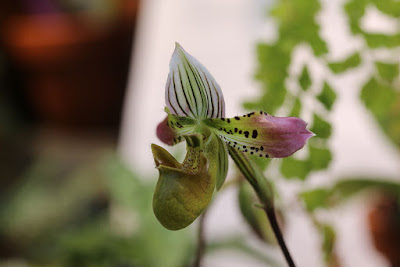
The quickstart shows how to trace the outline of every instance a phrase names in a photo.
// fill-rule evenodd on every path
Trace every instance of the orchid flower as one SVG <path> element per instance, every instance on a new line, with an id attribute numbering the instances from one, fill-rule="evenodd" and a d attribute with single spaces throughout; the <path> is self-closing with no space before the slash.
<path id="1" fill-rule="evenodd" d="M 219 190 L 225 181 L 228 168 L 228 151 L 240 151 L 245 154 L 266 158 L 278 158 L 287 157 L 303 147 L 308 139 L 314 134 L 305 128 L 307 124 L 302 120 L 294 117 L 274 117 L 263 111 L 253 112 L 240 116 L 225 118 L 225 105 L 222 91 L 213 77 L 199 61 L 185 51 L 177 42 L 170 63 L 170 70 L 167 80 L 165 91 L 166 110 L 167 116 L 157 127 L 157 135 L 160 140 L 168 145 L 174 145 L 185 140 L 187 144 L 187 152 L 185 160 L 180 163 L 164 149 L 154 144 L 152 150 L 156 166 L 160 174 L 153 200 L 153 209 L 156 216 L 162 225 L 168 229 L 175 230 L 181 229 L 191 224 L 207 207 L 213 195 L 215 189 Z"/>

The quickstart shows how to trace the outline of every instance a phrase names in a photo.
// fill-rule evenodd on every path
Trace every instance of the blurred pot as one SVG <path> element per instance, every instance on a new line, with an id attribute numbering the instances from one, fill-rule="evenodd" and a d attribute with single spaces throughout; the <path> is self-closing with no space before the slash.
<path id="1" fill-rule="evenodd" d="M 137 5 L 129 5 L 129 12 L 124 8 L 123 14 L 112 20 L 100 23 L 89 19 L 85 14 L 50 13 L 12 16 L 5 25 L 3 35 L 5 46 L 10 56 L 26 77 L 26 96 L 39 121 L 67 126 L 101 126 L 118 125 L 120 113 L 127 77 L 133 33 L 134 21 L 136 15 Z"/>
<path id="2" fill-rule="evenodd" d="M 369 227 L 375 247 L 387 258 L 393 267 L 400 267 L 400 207 L 398 198 L 389 194 L 384 194 L 373 205 L 368 216 Z"/>

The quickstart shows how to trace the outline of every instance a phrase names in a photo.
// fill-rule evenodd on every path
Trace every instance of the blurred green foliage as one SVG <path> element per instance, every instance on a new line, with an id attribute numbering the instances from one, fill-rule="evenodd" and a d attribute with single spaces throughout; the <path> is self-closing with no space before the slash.
<path id="1" fill-rule="evenodd" d="M 320 116 L 318 114 L 314 113 L 313 118 L 313 124 L 311 128 L 311 131 L 315 133 L 319 138 L 326 139 L 330 137 L 331 136 L 332 128 L 330 124 L 324 119 Z"/>
<path id="2" fill-rule="evenodd" d="M 45 157 L 37 159 L 24 172 L 23 177 L 0 197 L 0 266 L 7 263 L 7 259 L 16 258 L 30 266 L 97 266 L 169 267 L 190 266 L 194 257 L 196 246 L 196 241 L 191 227 L 178 231 L 169 231 L 162 226 L 153 215 L 152 202 L 155 180 L 139 177 L 128 168 L 118 157 L 111 153 L 107 153 L 97 160 L 82 162 L 76 166 L 72 166 L 61 160 Z M 228 239 L 212 241 L 206 248 L 209 253 L 232 250 L 269 266 L 280 266 L 279 262 L 271 255 L 262 253 L 250 246 L 239 236 L 233 236 Z"/>
<path id="3" fill-rule="evenodd" d="M 321 92 L 317 97 L 317 98 L 324 106 L 327 110 L 331 110 L 334 103 L 336 99 L 336 94 L 332 87 L 326 82 L 324 82 L 324 84 L 323 88 Z"/>
<path id="4" fill-rule="evenodd" d="M 313 220 L 314 224 L 319 231 L 322 237 L 322 241 L 321 248 L 323 253 L 324 259 L 328 266 L 337 266 L 338 260 L 334 247 L 335 247 L 336 237 L 335 229 L 330 225 L 326 223 L 322 223 L 317 220 L 315 214 L 318 210 L 327 209 L 331 209 L 345 203 L 350 199 L 363 193 L 369 193 L 373 192 L 389 196 L 393 196 L 400 201 L 400 183 L 378 177 L 358 178 L 351 177 L 340 180 L 330 187 L 321 187 L 306 191 L 303 191 L 299 196 L 310 216 Z"/>
<path id="5" fill-rule="evenodd" d="M 187 230 L 174 233 L 163 228 L 154 217 L 151 206 L 154 185 L 140 179 L 114 156 L 108 156 L 94 163 L 87 162 L 78 168 L 71 170 L 70 166 L 65 166 L 61 163 L 47 158 L 38 160 L 25 174 L 23 179 L 2 198 L 0 209 L 0 235 L 5 245 L 13 246 L 20 257 L 33 264 L 56 266 L 186 266 L 194 252 L 194 240 Z"/>
<path id="6" fill-rule="evenodd" d="M 373 65 L 364 85 L 352 90 L 360 90 L 360 100 L 376 121 L 389 139 L 400 149 L 400 97 L 399 74 L 399 59 L 392 57 L 380 58 L 378 52 L 384 50 L 397 56 L 400 43 L 400 30 L 397 24 L 397 32 L 390 34 L 376 32 L 372 33 L 363 28 L 362 21 L 368 8 L 375 8 L 385 15 L 398 20 L 400 16 L 400 2 L 395 0 L 350 0 L 343 3 L 344 15 L 353 38 L 362 39 L 363 45 L 359 49 L 354 50 L 341 61 L 328 61 L 328 46 L 320 34 L 317 21 L 322 1 L 314 0 L 279 0 L 269 13 L 275 20 L 279 28 L 277 39 L 272 43 L 259 43 L 257 47 L 258 65 L 255 76 L 261 85 L 260 95 L 256 100 L 244 102 L 244 108 L 255 110 L 263 110 L 272 114 L 279 112 L 279 115 L 300 117 L 304 114 L 311 113 L 310 129 L 317 135 L 308 142 L 308 150 L 300 156 L 286 158 L 279 161 L 280 174 L 285 178 L 294 178 L 306 180 L 312 172 L 326 170 L 334 156 L 330 150 L 329 145 L 334 128 L 330 122 L 330 115 L 334 110 L 335 101 L 338 97 L 336 90 L 329 81 L 336 76 L 342 75 L 362 65 Z M 332 207 L 361 192 L 372 190 L 387 192 L 400 196 L 400 184 L 388 180 L 360 178 L 348 177 L 327 188 L 323 187 L 303 192 L 300 197 L 313 222 L 320 233 L 322 241 L 321 246 L 326 264 L 334 267 L 338 263 L 334 248 L 336 237 L 333 226 L 318 221 L 314 215 L 315 211 Z M 317 62 L 326 66 L 326 71 L 321 72 L 322 84 L 313 80 L 312 64 L 303 63 L 298 76 L 290 70 L 295 50 L 299 45 L 310 47 Z M 287 80 L 297 81 L 297 85 L 289 90 Z M 264 163 L 254 159 L 265 170 L 269 163 Z M 303 101 L 307 96 L 307 102 Z"/>
<path id="7" fill-rule="evenodd" d="M 356 67 L 360 65 L 361 63 L 361 57 L 359 53 L 357 52 L 351 55 L 343 61 L 341 62 L 333 62 L 328 64 L 333 73 L 338 74 L 347 71 L 348 69 Z"/>
<path id="8" fill-rule="evenodd" d="M 392 64 L 394 63 L 376 62 L 376 66 L 379 76 L 386 82 L 391 83 L 395 80 L 394 79 L 398 77 L 399 73 L 399 65 L 398 63 Z"/>
<path id="9" fill-rule="evenodd" d="M 399 76 L 399 63 L 398 59 L 389 58 L 386 62 L 376 58 L 375 65 L 375 71 L 363 86 L 360 95 L 361 99 L 377 121 L 386 135 L 400 148 L 400 91 L 398 82 L 395 81 Z M 392 0 L 351 0 L 345 4 L 345 10 L 349 20 L 350 28 L 353 34 L 363 37 L 367 46 L 366 52 L 369 52 L 369 57 L 374 58 L 372 51 L 377 48 L 395 49 L 400 46 L 400 32 L 390 35 L 377 33 L 371 34 L 362 29 L 361 24 L 361 20 L 368 6 L 373 6 L 386 15 L 395 19 L 400 19 L 400 2 Z"/>
<path id="10" fill-rule="evenodd" d="M 322 157 L 318 154 L 309 152 L 306 158 L 299 159 L 287 158 L 282 160 L 281 173 L 285 178 L 298 178 L 304 180 L 313 172 L 327 168 L 333 156 L 329 148 L 329 138 L 334 130 L 329 121 L 329 114 L 332 110 L 337 96 L 335 90 L 325 77 L 322 87 L 313 82 L 309 66 L 303 65 L 300 75 L 297 79 L 300 90 L 288 90 L 286 82 L 287 78 L 296 78 L 294 73 L 290 73 L 289 68 L 295 48 L 299 45 L 307 45 L 314 51 L 314 56 L 327 66 L 332 75 L 340 75 L 362 64 L 365 56 L 369 58 L 373 57 L 372 51 L 377 48 L 384 47 L 388 49 L 399 46 L 398 38 L 400 34 L 387 35 L 378 33 L 371 34 L 362 29 L 360 25 L 367 7 L 374 6 L 384 14 L 395 18 L 399 18 L 400 5 L 398 1 L 388 0 L 383 1 L 373 0 L 349 0 L 344 5 L 345 15 L 347 16 L 350 30 L 355 35 L 362 37 L 365 41 L 366 48 L 361 51 L 355 51 L 342 61 L 327 62 L 325 56 L 329 51 L 326 43 L 319 33 L 319 27 L 315 19 L 320 9 L 320 1 L 294 0 L 283 0 L 277 2 L 269 14 L 275 19 L 279 27 L 279 34 L 276 42 L 268 44 L 262 43 L 257 45 L 258 66 L 255 77 L 262 85 L 261 95 L 257 100 L 244 102 L 244 108 L 255 110 L 259 109 L 274 114 L 285 104 L 289 111 L 281 115 L 292 116 L 301 116 L 305 110 L 313 112 L 313 117 L 311 129 L 317 135 L 308 143 L 324 152 Z M 370 78 L 362 88 L 360 97 L 389 138 L 396 144 L 400 146 L 400 92 L 398 84 L 399 70 L 399 60 L 389 62 L 376 59 L 375 69 Z M 305 94 L 313 95 L 315 103 L 320 102 L 325 110 L 322 111 L 314 107 L 302 105 Z M 309 92 L 310 86 L 318 86 L 317 93 Z M 265 169 L 269 163 L 263 163 L 259 166 Z"/>
<path id="11" fill-rule="evenodd" d="M 334 262 L 335 253 L 334 252 L 334 246 L 336 239 L 336 233 L 334 229 L 331 225 L 325 224 L 323 224 L 318 226 L 319 229 L 322 234 L 323 238 L 323 243 L 322 241 L 321 249 L 323 252 L 324 261 L 329 263 L 330 262 Z"/>
<path id="12" fill-rule="evenodd" d="M 361 91 L 361 95 L 360 96 L 364 104 L 369 110 L 377 121 L 386 135 L 400 148 L 400 91 L 397 84 L 388 81 L 393 81 L 393 77 L 398 76 L 398 64 L 396 67 L 388 65 L 389 64 L 383 65 L 381 62 L 378 68 L 380 74 L 385 69 L 390 71 L 385 72 L 379 77 L 373 77 L 365 83 Z M 397 71 L 397 73 L 393 72 Z"/>
<path id="13" fill-rule="evenodd" d="M 299 83 L 301 87 L 304 91 L 308 90 L 312 83 L 309 74 L 307 66 L 305 65 L 303 68 L 303 69 L 299 78 Z"/>
<path id="14" fill-rule="evenodd" d="M 379 177 L 363 178 L 356 178 L 350 177 L 350 178 L 341 180 L 336 183 L 330 188 L 317 188 L 307 191 L 302 192 L 300 196 L 308 211 L 312 212 L 321 208 L 331 208 L 345 201 L 361 192 L 368 190 L 377 190 L 390 193 L 400 197 L 400 184 L 389 180 L 390 179 L 383 179 Z"/>

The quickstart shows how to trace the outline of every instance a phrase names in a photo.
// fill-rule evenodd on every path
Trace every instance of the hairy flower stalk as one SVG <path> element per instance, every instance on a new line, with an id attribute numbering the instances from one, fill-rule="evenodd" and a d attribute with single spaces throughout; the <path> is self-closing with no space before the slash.
<path id="1" fill-rule="evenodd" d="M 225 180 L 228 167 L 228 151 L 236 164 L 255 190 L 270 220 L 274 220 L 273 195 L 271 188 L 260 170 L 250 161 L 246 155 L 251 155 L 263 158 L 278 158 L 287 157 L 303 147 L 308 139 L 315 134 L 306 129 L 306 124 L 303 120 L 293 117 L 274 117 L 263 111 L 255 112 L 230 118 L 225 118 L 225 105 L 222 92 L 215 80 L 203 65 L 185 51 L 177 43 L 170 64 L 170 70 L 167 80 L 165 94 L 167 117 L 157 126 L 157 135 L 161 141 L 168 145 L 174 145 L 185 140 L 187 144 L 187 155 L 182 164 L 178 162 L 164 149 L 156 145 L 151 145 L 157 169 L 159 170 L 160 176 L 153 199 L 153 209 L 157 218 L 164 227 L 173 230 L 177 230 L 187 227 L 205 210 L 211 200 L 215 188 L 219 191 Z M 276 223 L 274 231 L 290 266 L 294 266 L 280 233 L 279 228 Z"/>

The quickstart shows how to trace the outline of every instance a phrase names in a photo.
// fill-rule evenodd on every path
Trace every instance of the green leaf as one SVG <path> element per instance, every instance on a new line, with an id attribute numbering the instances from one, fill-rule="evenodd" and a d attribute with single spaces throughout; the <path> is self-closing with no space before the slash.
<path id="1" fill-rule="evenodd" d="M 332 159 L 332 155 L 330 150 L 326 148 L 322 148 L 314 147 L 313 145 L 309 145 L 309 149 L 310 153 L 309 159 L 310 165 L 313 170 L 322 170 L 327 168 Z"/>
<path id="2" fill-rule="evenodd" d="M 361 62 L 361 58 L 359 53 L 357 52 L 356 52 L 343 61 L 329 63 L 328 65 L 333 72 L 337 74 L 340 73 L 344 72 L 351 68 L 357 67 Z"/>
<path id="3" fill-rule="evenodd" d="M 269 113 L 274 114 L 277 109 L 282 106 L 287 95 L 287 90 L 285 86 L 285 80 L 288 76 L 288 70 L 290 63 L 293 50 L 298 44 L 305 43 L 309 44 L 312 48 L 316 56 L 320 56 L 328 52 L 326 43 L 322 40 L 319 34 L 320 29 L 318 23 L 316 23 L 316 16 L 320 9 L 320 4 L 318 0 L 295 0 L 291 1 L 280 1 L 272 8 L 270 13 L 276 20 L 279 26 L 279 36 L 277 41 L 272 44 L 258 44 L 257 49 L 258 60 L 259 62 L 255 77 L 262 85 L 262 95 L 253 101 L 244 103 L 245 108 L 251 110 L 263 110 Z"/>
<path id="4" fill-rule="evenodd" d="M 309 164 L 305 161 L 294 159 L 293 157 L 290 157 L 282 159 L 281 172 L 286 178 L 298 178 L 304 181 L 310 171 Z"/>
<path id="5" fill-rule="evenodd" d="M 296 45 L 300 43 L 309 43 L 316 55 L 319 56 L 327 52 L 326 44 L 319 35 L 320 28 L 318 22 L 317 24 L 315 18 L 320 9 L 320 2 L 316 0 L 293 0 L 291 1 L 279 1 L 271 11 L 271 15 L 276 18 L 280 26 L 279 29 L 279 35 L 283 45 L 287 50 L 291 50 Z"/>
<path id="6" fill-rule="evenodd" d="M 309 146 L 309 157 L 304 160 L 299 160 L 292 157 L 285 158 L 282 160 L 281 171 L 282 175 L 287 178 L 298 178 L 304 181 L 311 171 L 321 170 L 326 169 L 329 165 L 332 159 L 332 155 L 329 149 L 324 147 L 320 148 L 313 145 L 311 145 L 315 142 L 311 142 Z"/>
<path id="7" fill-rule="evenodd" d="M 366 6 L 368 5 L 370 1 L 368 0 L 349 0 L 345 5 L 345 11 L 347 15 L 349 20 L 350 28 L 353 34 L 357 34 L 362 32 L 362 30 L 359 24 L 361 19 L 364 15 Z"/>
<path id="8" fill-rule="evenodd" d="M 334 250 L 336 239 L 336 235 L 335 231 L 331 225 L 330 225 L 325 224 L 320 227 L 323 236 L 322 249 L 324 256 L 324 260 L 326 263 L 330 263 L 334 261 Z"/>
<path id="9" fill-rule="evenodd" d="M 289 116 L 292 117 L 298 117 L 300 116 L 301 108 L 302 107 L 300 99 L 297 97 L 294 104 L 291 112 Z"/>
<path id="10" fill-rule="evenodd" d="M 365 105 L 371 112 L 382 128 L 385 133 L 394 143 L 400 147 L 400 91 L 396 92 L 394 88 L 379 83 L 376 79 L 372 78 L 363 86 L 361 93 L 361 98 Z"/>
<path id="11" fill-rule="evenodd" d="M 301 87 L 304 91 L 308 90 L 311 84 L 311 80 L 309 74 L 308 69 L 306 65 L 304 65 L 302 72 L 299 78 L 299 82 Z"/>
<path id="12" fill-rule="evenodd" d="M 299 195 L 303 201 L 306 208 L 309 212 L 312 212 L 319 208 L 329 208 L 341 203 L 353 196 L 365 190 L 380 190 L 392 193 L 400 196 L 400 184 L 392 181 L 381 179 L 360 179 L 343 179 L 337 182 L 334 186 L 326 188 L 318 188 L 303 192 Z"/>
<path id="13" fill-rule="evenodd" d="M 371 0 L 376 7 L 382 12 L 393 17 L 398 18 L 400 17 L 400 4 L 398 1 L 392 0 Z"/>
<path id="14" fill-rule="evenodd" d="M 324 105 L 327 110 L 331 110 L 334 103 L 336 99 L 336 94 L 335 92 L 330 85 L 326 82 L 324 82 L 324 84 L 323 88 L 321 92 L 317 97 L 318 100 Z"/>
<path id="15" fill-rule="evenodd" d="M 270 113 L 274 113 L 276 109 L 282 105 L 286 95 L 285 80 L 287 73 L 287 69 L 290 62 L 290 55 L 285 51 L 283 47 L 278 44 L 272 45 L 262 44 L 258 44 L 257 48 L 257 52 L 259 64 L 255 76 L 262 84 L 263 95 L 256 100 L 250 103 L 245 103 L 244 105 L 246 109 L 257 110 L 264 110 Z"/>
<path id="16" fill-rule="evenodd" d="M 399 65 L 398 63 L 394 64 L 382 62 L 376 62 L 375 64 L 379 74 L 381 78 L 389 82 L 390 84 L 399 74 Z"/>
<path id="17" fill-rule="evenodd" d="M 393 193 L 399 195 L 400 193 L 400 184 L 392 181 L 377 178 L 375 179 L 347 179 L 340 181 L 336 183 L 332 190 L 332 196 L 338 203 L 338 200 L 344 200 L 357 194 L 365 190 L 370 189 L 381 190 Z"/>
<path id="18" fill-rule="evenodd" d="M 330 137 L 332 129 L 331 130 L 331 125 L 326 121 L 323 119 L 318 115 L 314 113 L 313 120 L 313 127 L 312 125 L 311 131 L 315 133 L 317 137 L 325 139 Z"/>
<path id="19" fill-rule="evenodd" d="M 322 207 L 326 207 L 329 206 L 329 198 L 332 192 L 328 189 L 322 188 L 317 188 L 319 189 L 315 189 L 308 191 L 307 191 L 300 193 L 300 196 L 303 201 L 304 204 L 307 211 L 312 212 L 318 208 Z"/>
<path id="20" fill-rule="evenodd" d="M 364 36 L 368 46 L 371 48 L 377 48 L 384 47 L 391 48 L 395 47 L 400 46 L 400 34 L 389 35 L 383 34 L 375 34 L 365 33 Z"/>
<path id="21" fill-rule="evenodd" d="M 363 87 L 361 91 L 361 98 L 366 106 L 378 119 L 378 120 L 386 115 L 389 107 L 392 105 L 395 100 L 396 95 L 394 89 L 390 87 L 381 84 L 377 82 L 376 78 L 371 78 Z"/>

